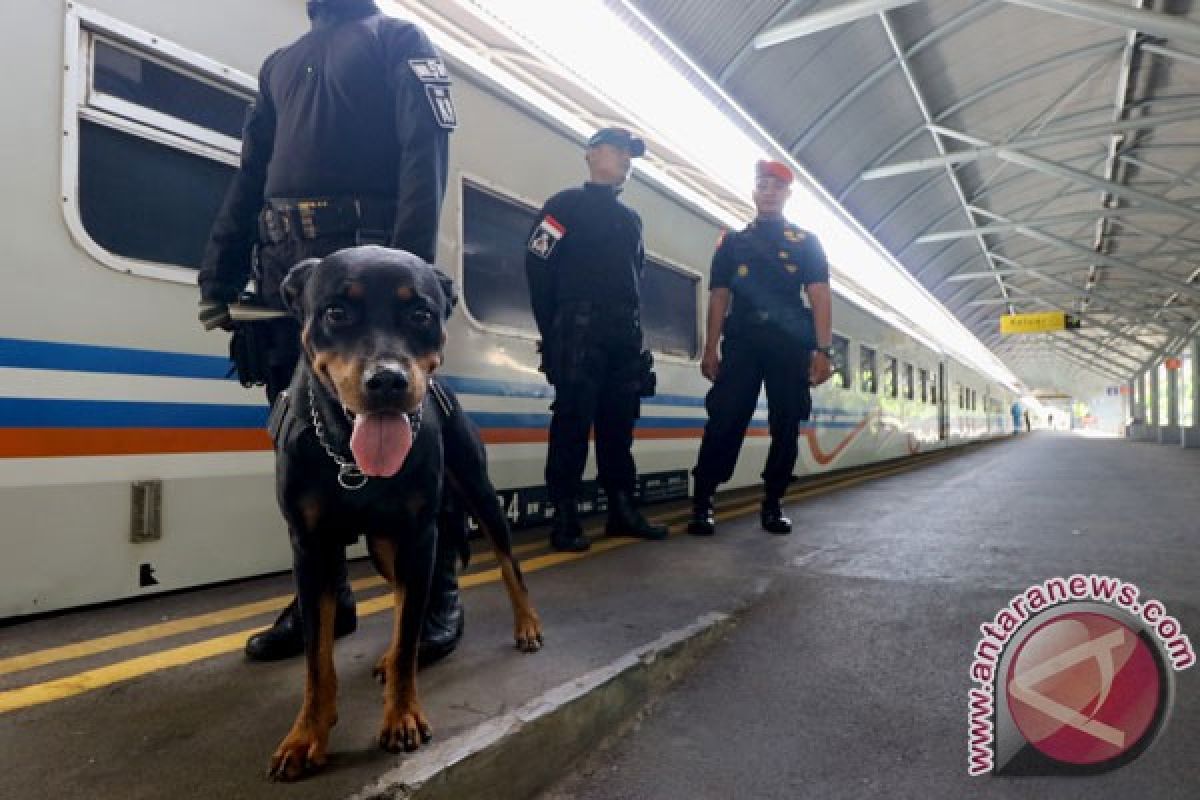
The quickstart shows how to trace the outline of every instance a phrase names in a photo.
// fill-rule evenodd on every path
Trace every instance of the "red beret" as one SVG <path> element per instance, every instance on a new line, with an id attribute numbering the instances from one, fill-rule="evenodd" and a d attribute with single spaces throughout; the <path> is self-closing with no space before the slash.
<path id="1" fill-rule="evenodd" d="M 794 175 L 792 171 L 786 164 L 776 161 L 759 160 L 756 166 L 756 172 L 758 176 L 772 176 L 786 185 L 790 185 L 794 179 Z"/>

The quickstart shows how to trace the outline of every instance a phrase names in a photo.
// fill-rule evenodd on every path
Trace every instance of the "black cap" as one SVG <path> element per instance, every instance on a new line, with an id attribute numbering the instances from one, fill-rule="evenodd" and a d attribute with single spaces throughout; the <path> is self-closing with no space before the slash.
<path id="1" fill-rule="evenodd" d="M 597 130 L 587 142 L 587 147 L 591 148 L 603 144 L 608 144 L 628 150 L 632 157 L 642 157 L 645 152 L 645 144 L 643 140 L 635 136 L 628 129 L 617 127 L 608 127 Z"/>

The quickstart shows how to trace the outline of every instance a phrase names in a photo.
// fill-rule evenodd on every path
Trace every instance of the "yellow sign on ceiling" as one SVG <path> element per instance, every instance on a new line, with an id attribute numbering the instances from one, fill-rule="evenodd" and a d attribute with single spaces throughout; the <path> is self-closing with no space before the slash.
<path id="1" fill-rule="evenodd" d="M 1062 311 L 1041 312 L 1000 315 L 1000 334 L 1029 334 L 1066 330 L 1067 314 Z"/>

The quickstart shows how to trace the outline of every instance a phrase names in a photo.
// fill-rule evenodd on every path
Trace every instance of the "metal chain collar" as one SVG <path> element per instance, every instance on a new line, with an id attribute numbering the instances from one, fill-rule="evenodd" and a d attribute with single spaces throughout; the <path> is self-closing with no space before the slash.
<path id="1" fill-rule="evenodd" d="M 318 441 L 329 456 L 339 468 L 337 479 L 340 486 L 349 491 L 355 491 L 364 487 L 369 479 L 353 461 L 348 461 L 335 452 L 327 442 L 324 433 L 324 429 L 317 411 L 313 389 L 309 384 L 308 389 L 311 416 Z M 410 413 L 406 413 L 412 430 L 412 438 L 414 443 L 421 428 L 423 412 L 423 406 L 418 406 L 417 411 Z"/>

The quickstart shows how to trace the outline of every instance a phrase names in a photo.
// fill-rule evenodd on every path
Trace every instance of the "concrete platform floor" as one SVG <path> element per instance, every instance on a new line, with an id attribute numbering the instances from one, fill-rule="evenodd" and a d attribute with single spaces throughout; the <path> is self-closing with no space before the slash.
<path id="1" fill-rule="evenodd" d="M 335 657 L 339 676 L 339 723 L 332 735 L 329 767 L 309 780 L 284 788 L 265 779 L 268 758 L 293 721 L 303 693 L 303 660 L 261 665 L 245 661 L 240 650 L 248 634 L 268 624 L 291 597 L 290 577 L 286 575 L 29 622 L 0 629 L 0 798 L 26 800 L 92 798 L 336 798 L 356 793 L 407 758 L 379 751 L 375 742 L 382 715 L 382 694 L 370 671 L 391 638 L 391 614 L 386 592 L 367 563 L 351 568 L 360 605 L 360 630 L 338 641 Z M 545 628 L 546 646 L 540 654 L 524 655 L 513 649 L 509 603 L 487 556 L 477 557 L 463 581 L 467 620 L 465 641 L 451 658 L 419 674 L 421 698 L 438 740 L 449 739 L 620 657 L 711 612 L 735 609 L 760 596 L 778 556 L 778 541 L 744 522 L 727 524 L 728 535 L 712 543 L 681 535 L 662 543 L 600 538 L 588 555 L 546 553 L 545 531 L 528 531 L 518 538 L 518 552 Z M 652 518 L 679 518 L 686 504 L 653 508 Z M 603 521 L 594 519 L 587 526 L 594 537 Z"/>
<path id="2" fill-rule="evenodd" d="M 1200 796 L 1200 667 L 1176 673 L 1176 701 L 1165 731 L 1149 751 L 1122 769 L 1096 777 L 967 777 L 967 674 L 980 627 L 1022 589 L 1053 576 L 1092 572 L 1123 578 L 1164 603 L 1200 648 L 1200 453 L 1152 444 L 1037 432 L 931 466 L 824 497 L 792 509 L 802 525 L 798 535 L 778 540 L 767 597 L 632 730 L 546 795 L 544 800 L 662 800 L 842 798 L 1194 798 Z M 739 558 L 765 545 L 749 532 L 737 531 Z M 742 562 L 748 576 L 763 566 L 758 558 Z"/>
<path id="3" fill-rule="evenodd" d="M 752 607 L 729 639 L 631 735 L 553 795 L 572 798 L 841 797 L 1194 797 L 1200 778 L 1193 754 L 1200 721 L 1195 669 L 1179 675 L 1175 713 L 1162 740 L 1138 762 L 1106 777 L 1084 780 L 966 779 L 966 673 L 979 628 L 1017 590 L 1053 575 L 1095 570 L 1136 582 L 1178 616 L 1186 632 L 1200 629 L 1200 587 L 1196 584 L 1200 453 L 1154 445 L 1038 434 L 976 448 L 833 493 L 814 492 L 789 509 L 800 525 L 790 538 L 765 535 L 752 517 L 724 523 L 714 540 L 677 536 L 662 544 L 607 539 L 585 559 L 546 553 L 539 532 L 524 534 L 519 547 L 548 637 L 544 652 L 526 657 L 511 648 L 508 604 L 485 559 L 478 559 L 466 581 L 467 637 L 449 660 L 421 673 L 422 700 L 440 741 L 466 731 L 710 612 Z M 266 761 L 296 713 L 303 685 L 302 663 L 248 664 L 239 651 L 247 633 L 268 623 L 290 594 L 289 577 L 277 577 L 0 628 L 0 797 L 26 800 L 90 798 L 337 798 L 356 793 L 405 759 L 375 748 L 382 696 L 369 671 L 390 636 L 390 611 L 364 614 L 357 633 L 338 642 L 340 724 L 334 731 L 328 769 L 303 783 L 284 787 L 265 780 Z M 384 592 L 360 563 L 360 607 L 370 611 Z"/>

